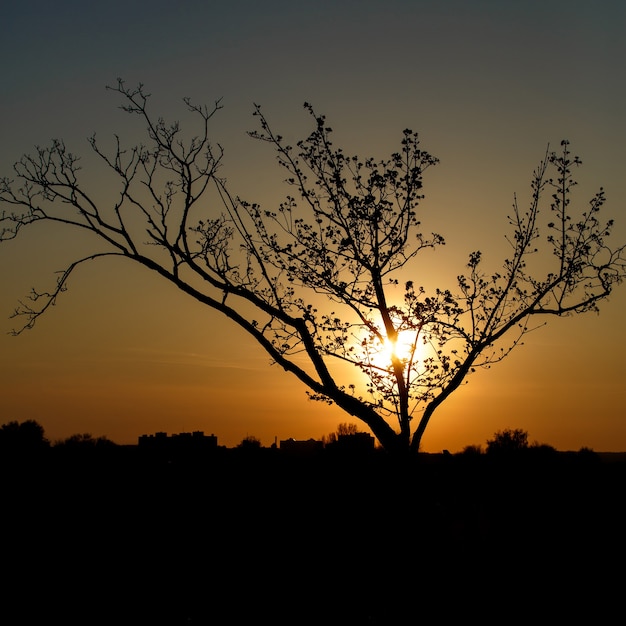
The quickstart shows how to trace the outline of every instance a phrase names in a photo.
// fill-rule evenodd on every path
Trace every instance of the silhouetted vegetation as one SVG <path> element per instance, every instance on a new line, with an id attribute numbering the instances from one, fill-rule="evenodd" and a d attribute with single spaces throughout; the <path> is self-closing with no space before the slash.
<path id="1" fill-rule="evenodd" d="M 354 625 L 413 623 L 414 603 L 426 615 L 448 616 L 498 605 L 498 624 L 528 613 L 544 616 L 557 607 L 561 618 L 569 606 L 599 601 L 593 586 L 601 582 L 605 593 L 622 578 L 604 563 L 607 554 L 617 565 L 624 554 L 623 488 L 626 478 L 626 461 L 606 461 L 587 447 L 577 452 L 555 452 L 548 462 L 533 455 L 525 431 L 506 430 L 490 439 L 503 442 L 502 455 L 524 451 L 522 463 L 507 463 L 503 456 L 467 449 L 457 454 L 421 454 L 411 462 L 401 463 L 382 449 L 367 455 L 333 453 L 299 457 L 256 445 L 256 438 L 246 438 L 258 454 L 241 454 L 242 448 L 206 447 L 195 460 L 191 454 L 161 457 L 140 446 L 119 446 L 83 433 L 38 449 L 41 461 L 25 472 L 23 464 L 4 463 L 2 475 L 3 571 L 7 574 L 2 611 L 7 611 L 14 595 L 27 589 L 33 602 L 20 606 L 22 621 L 3 619 L 2 623 L 41 623 L 176 626 L 225 624 Z M 30 422 L 22 431 L 33 433 L 29 440 L 44 442 L 43 430 Z M 4 435 L 22 430 L 18 423 L 0 429 Z M 343 436 L 354 437 L 360 433 L 339 429 Z M 407 541 L 396 545 L 399 528 Z M 607 604 L 596 606 L 596 617 Z M 390 540 L 394 548 L 381 549 Z"/>
<path id="2" fill-rule="evenodd" d="M 31 456 L 46 450 L 50 447 L 50 443 L 45 437 L 43 427 L 37 422 L 33 420 L 27 420 L 22 422 L 12 421 L 3 424 L 0 428 L 0 456 L 7 457 L 18 457 Z"/>
<path id="3" fill-rule="evenodd" d="M 256 437 L 252 435 L 248 435 L 239 443 L 237 447 L 241 449 L 250 450 L 255 450 L 261 448 L 261 441 Z"/>
<path id="4" fill-rule="evenodd" d="M 487 441 L 487 454 L 509 454 L 521 451 L 527 449 L 529 445 L 528 440 L 528 433 L 520 429 L 504 429 L 506 430 L 496 432 L 493 439 Z"/>
<path id="5" fill-rule="evenodd" d="M 106 437 L 94 437 L 88 433 L 84 433 L 82 434 L 75 434 L 67 438 L 54 443 L 54 447 L 71 451 L 83 451 L 90 452 L 105 449 L 110 449 L 116 445 L 116 444 Z"/>

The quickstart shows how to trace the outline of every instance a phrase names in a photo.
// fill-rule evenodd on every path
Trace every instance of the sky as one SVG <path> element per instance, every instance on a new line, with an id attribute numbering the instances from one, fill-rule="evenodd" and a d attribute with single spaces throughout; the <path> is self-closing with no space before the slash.
<path id="1" fill-rule="evenodd" d="M 608 198 L 603 216 L 616 219 L 614 244 L 626 242 L 626 118 L 626 4 L 620 1 L 383 0 L 249 1 L 171 1 L 46 2 L 4 3 L 0 21 L 0 55 L 3 79 L 0 100 L 0 176 L 11 176 L 13 162 L 54 138 L 63 138 L 73 152 L 89 157 L 88 137 L 120 135 L 131 144 L 141 129 L 118 109 L 119 101 L 105 87 L 122 78 L 130 85 L 144 83 L 155 113 L 174 120 L 183 113 L 182 98 L 208 104 L 223 99 L 214 137 L 226 148 L 226 175 L 240 196 L 270 205 L 287 195 L 271 152 L 245 135 L 254 128 L 253 103 L 258 103 L 280 134 L 293 141 L 311 130 L 302 103 L 310 101 L 334 129 L 335 140 L 347 153 L 383 158 L 398 148 L 403 128 L 419 131 L 423 147 L 441 160 L 425 178 L 424 222 L 446 237 L 445 255 L 426 270 L 451 288 L 470 251 L 481 249 L 487 263 L 499 268 L 512 196 L 528 194 L 531 175 L 547 148 L 567 138 L 584 165 L 578 171 L 577 202 L 587 202 L 602 185 Z M 39 231 L 0 245 L 0 422 L 38 420 L 51 442 L 82 432 L 134 444 L 140 434 L 203 431 L 229 447 L 252 435 L 268 446 L 277 440 L 320 438 L 351 419 L 336 408 L 308 401 L 303 385 L 269 362 L 264 352 L 238 328 L 130 262 L 114 261 L 80 269 L 57 304 L 32 329 L 14 338 L 12 312 L 32 287 L 48 286 L 68 254 L 86 244 L 51 230 Z M 531 440 L 565 450 L 626 451 L 625 326 L 626 284 L 593 314 L 554 320 L 532 334 L 505 361 L 477 374 L 436 412 L 423 439 L 424 452 L 459 451 L 469 445 L 482 445 L 500 429 L 522 428 Z"/>

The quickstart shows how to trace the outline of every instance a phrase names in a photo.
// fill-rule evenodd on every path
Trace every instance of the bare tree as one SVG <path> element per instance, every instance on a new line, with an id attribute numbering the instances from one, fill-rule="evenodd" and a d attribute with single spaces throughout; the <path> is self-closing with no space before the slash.
<path id="1" fill-rule="evenodd" d="M 336 432 L 336 436 L 351 436 L 356 434 L 359 432 L 356 424 L 350 423 L 339 423 Z"/>
<path id="2" fill-rule="evenodd" d="M 254 111 L 260 127 L 249 135 L 273 147 L 294 193 L 271 211 L 232 194 L 220 172 L 224 152 L 208 138 L 210 122 L 221 106 L 219 101 L 209 108 L 184 100 L 188 112 L 199 124 L 198 134 L 186 140 L 178 122 L 169 124 L 149 112 L 149 96 L 141 85 L 131 90 L 121 80 L 110 89 L 122 97 L 124 110 L 141 118 L 147 129 L 147 143 L 125 149 L 117 136 L 115 147 L 107 152 L 92 136 L 90 146 L 119 183 L 114 202 L 100 201 L 82 182 L 79 161 L 60 140 L 16 162 L 14 178 L 0 181 L 1 240 L 14 239 L 21 229 L 46 219 L 80 232 L 96 233 L 103 247 L 70 263 L 61 273 L 52 291 L 31 293 L 14 314 L 25 321 L 15 332 L 30 328 L 66 288 L 71 273 L 86 260 L 123 255 L 160 275 L 196 300 L 220 312 L 251 334 L 273 360 L 304 383 L 311 398 L 335 404 L 365 423 L 389 452 L 416 452 L 435 410 L 477 369 L 501 361 L 542 318 L 594 311 L 625 276 L 624 246 L 608 247 L 613 222 L 598 221 L 605 198 L 602 188 L 580 212 L 572 207 L 573 169 L 581 164 L 564 140 L 558 153 L 548 150 L 532 176 L 532 195 L 528 208 L 523 210 L 515 197 L 509 219 L 510 253 L 497 273 L 484 272 L 479 251 L 472 252 L 455 288 L 426 291 L 418 282 L 431 268 L 419 266 L 420 253 L 445 243 L 441 234 L 423 234 L 419 218 L 423 173 L 438 161 L 421 147 L 417 133 L 404 130 L 399 151 L 384 161 L 349 156 L 331 143 L 331 129 L 309 104 L 304 104 L 313 121 L 313 132 L 293 148 L 274 132 L 258 105 Z M 345 363 L 354 367 L 345 376 Z"/>

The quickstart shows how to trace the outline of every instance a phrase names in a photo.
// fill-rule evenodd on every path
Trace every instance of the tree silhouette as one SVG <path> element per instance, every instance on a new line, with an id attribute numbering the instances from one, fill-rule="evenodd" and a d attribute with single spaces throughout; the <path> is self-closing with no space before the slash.
<path id="1" fill-rule="evenodd" d="M 62 271 L 52 291 L 32 293 L 14 313 L 26 320 L 16 333 L 32 326 L 66 288 L 71 273 L 84 262 L 110 256 L 123 256 L 152 270 L 201 303 L 224 314 L 250 334 L 275 362 L 303 382 L 311 398 L 334 404 L 365 423 L 389 452 L 416 452 L 435 410 L 477 369 L 502 360 L 535 326 L 531 320 L 595 310 L 625 276 L 624 246 L 608 247 L 613 221 L 599 222 L 599 212 L 606 200 L 602 188 L 580 212 L 572 207 L 573 169 L 581 164 L 564 140 L 558 153 L 548 150 L 532 176 L 529 207 L 523 210 L 515 197 L 508 220 L 510 252 L 499 271 L 483 270 L 481 251 L 473 251 L 454 288 L 428 291 L 417 282 L 433 267 L 417 265 L 423 251 L 444 244 L 442 235 L 422 232 L 419 214 L 424 173 L 438 161 L 421 147 L 417 132 L 403 131 L 399 151 L 382 161 L 348 155 L 331 143 L 332 128 L 305 102 L 314 130 L 293 148 L 274 132 L 258 105 L 253 111 L 260 127 L 249 135 L 272 146 L 294 192 L 271 211 L 232 194 L 220 172 L 224 150 L 210 141 L 209 126 L 221 103 L 206 108 L 183 99 L 188 113 L 200 124 L 197 134 L 187 140 L 178 121 L 170 124 L 149 112 L 149 97 L 142 85 L 130 90 L 121 79 L 110 89 L 122 98 L 124 111 L 139 117 L 147 128 L 147 143 L 125 149 L 117 136 L 114 149 L 107 151 L 92 136 L 90 146 L 119 183 L 115 201 L 98 200 L 81 181 L 80 161 L 60 139 L 15 163 L 15 180 L 3 179 L 0 185 L 2 240 L 13 239 L 24 228 L 45 219 L 81 233 L 95 233 L 104 247 L 74 261 Z M 349 375 L 340 364 L 353 366 Z"/>
<path id="2" fill-rule="evenodd" d="M 76 433 L 64 439 L 54 442 L 54 448 L 70 451 L 81 452 L 109 451 L 118 446 L 113 441 L 103 436 L 95 437 L 89 433 Z"/>
<path id="3" fill-rule="evenodd" d="M 502 431 L 498 431 L 494 434 L 493 438 L 487 441 L 487 454 L 509 454 L 529 449 L 528 436 L 528 432 L 521 429 L 505 429 Z"/>
<path id="4" fill-rule="evenodd" d="M 359 432 L 356 424 L 350 423 L 340 423 L 337 427 L 336 434 L 338 437 L 343 436 L 348 436 L 355 435 Z"/>
<path id="5" fill-rule="evenodd" d="M 49 448 L 51 444 L 45 436 L 44 428 L 35 420 L 26 420 L 22 422 L 14 421 L 10 421 L 0 426 L 0 454 L 18 456 L 26 454 L 38 453 Z"/>
<path id="6" fill-rule="evenodd" d="M 237 448 L 248 450 L 257 450 L 262 447 L 261 442 L 257 437 L 251 435 L 247 435 L 247 436 L 243 438 L 241 442 L 237 446 Z"/>

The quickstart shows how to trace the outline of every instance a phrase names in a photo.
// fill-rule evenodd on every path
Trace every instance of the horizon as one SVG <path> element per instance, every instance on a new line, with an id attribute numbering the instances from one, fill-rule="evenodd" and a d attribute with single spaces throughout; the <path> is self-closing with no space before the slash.
<path id="1" fill-rule="evenodd" d="M 172 432 L 162 431 L 147 432 L 140 434 L 134 442 L 129 441 L 119 442 L 106 436 L 83 432 L 78 432 L 63 438 L 53 440 L 46 436 L 45 427 L 37 422 L 43 429 L 45 440 L 53 447 L 62 444 L 73 437 L 88 437 L 94 440 L 103 439 L 117 446 L 126 447 L 136 447 L 140 445 L 142 439 L 157 440 L 159 435 L 169 440 L 189 435 L 199 435 L 206 439 L 215 438 L 215 448 L 236 449 L 247 439 L 259 441 L 259 447 L 265 449 L 281 449 L 281 444 L 287 442 L 306 443 L 310 442 L 325 443 L 329 436 L 336 435 L 337 431 L 325 434 L 318 438 L 314 437 L 299 439 L 292 437 L 281 438 L 276 436 L 271 444 L 266 444 L 253 434 L 246 434 L 242 439 L 234 445 L 227 445 L 220 442 L 219 435 L 213 432 L 209 433 L 200 430 Z M 529 439 L 528 448 L 547 446 L 560 453 L 578 453 L 584 451 L 589 451 L 596 454 L 615 455 L 626 455 L 626 450 L 596 450 L 588 446 L 582 446 L 577 449 L 560 449 L 547 442 Z M 450 450 L 446 448 L 440 450 L 418 451 L 422 454 L 434 455 L 449 454 L 457 455 L 465 452 L 467 448 L 479 449 L 482 453 L 486 452 L 487 441 L 480 443 L 469 443 L 457 450 Z M 365 430 L 358 430 L 355 434 L 366 434 L 374 440 L 374 450 L 384 451 L 378 440 L 369 432 Z M 0 423 L 0 428 L 8 423 Z M 492 434 L 491 439 L 496 436 L 497 432 Z"/>

